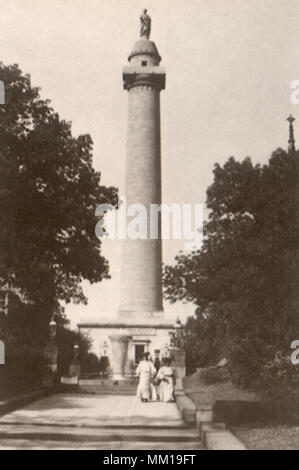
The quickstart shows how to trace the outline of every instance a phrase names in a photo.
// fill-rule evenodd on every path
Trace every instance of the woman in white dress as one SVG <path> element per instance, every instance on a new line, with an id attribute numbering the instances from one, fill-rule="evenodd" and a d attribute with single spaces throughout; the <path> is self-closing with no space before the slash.
<path id="1" fill-rule="evenodd" d="M 154 377 L 156 373 L 156 369 L 152 363 L 149 359 L 149 354 L 144 352 L 143 359 L 139 364 L 136 370 L 136 373 L 139 378 L 139 382 L 137 390 L 137 397 L 143 402 L 147 402 L 150 398 L 152 385 L 151 383 L 152 377 Z"/>
<path id="2" fill-rule="evenodd" d="M 171 362 L 171 358 L 166 358 L 163 360 L 164 364 L 160 369 L 157 375 L 157 378 L 160 382 L 160 399 L 165 402 L 170 402 L 174 401 L 174 369 L 170 366 Z"/>

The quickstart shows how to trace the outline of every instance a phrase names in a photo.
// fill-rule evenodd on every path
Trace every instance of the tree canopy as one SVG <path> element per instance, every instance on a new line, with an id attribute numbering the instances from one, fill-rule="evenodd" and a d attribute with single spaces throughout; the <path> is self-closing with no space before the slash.
<path id="1" fill-rule="evenodd" d="M 89 135 L 72 136 L 71 124 L 60 118 L 50 105 L 49 101 L 41 98 L 39 89 L 31 85 L 30 76 L 22 73 L 18 65 L 6 66 L 0 63 L 0 78 L 5 84 L 5 105 L 0 106 L 0 278 L 3 298 L 7 283 L 18 298 L 11 304 L 18 307 L 12 313 L 26 307 L 26 312 L 33 309 L 48 322 L 50 316 L 60 311 L 60 301 L 71 302 L 87 302 L 81 287 L 81 282 L 84 278 L 94 284 L 109 276 L 109 268 L 107 260 L 101 255 L 101 242 L 95 237 L 95 227 L 98 220 L 95 216 L 96 206 L 101 203 L 117 204 L 117 189 L 101 185 L 101 175 L 92 166 L 93 143 Z"/>
<path id="2" fill-rule="evenodd" d="M 188 320 L 180 336 L 195 365 L 202 366 L 213 363 L 224 355 L 229 358 L 237 380 L 245 384 L 261 381 L 278 357 L 291 356 L 290 343 L 299 337 L 298 299 L 299 197 L 299 152 L 289 154 L 278 148 L 265 166 L 253 165 L 249 157 L 240 163 L 231 157 L 223 166 L 215 165 L 213 184 L 207 189 L 207 205 L 209 216 L 204 228 L 204 244 L 199 252 L 178 255 L 174 266 L 166 266 L 164 274 L 165 296 L 173 302 L 180 300 L 192 302 L 197 306 L 195 317 Z"/>

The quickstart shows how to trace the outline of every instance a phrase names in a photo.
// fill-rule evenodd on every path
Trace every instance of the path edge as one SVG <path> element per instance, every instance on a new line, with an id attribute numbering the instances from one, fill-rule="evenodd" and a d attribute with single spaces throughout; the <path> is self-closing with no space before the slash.
<path id="1" fill-rule="evenodd" d="M 45 388 L 32 392 L 28 393 L 6 400 L 2 403 L 0 403 L 0 418 L 6 414 L 16 410 L 28 404 L 45 397 L 51 395 L 53 391 L 53 387 L 45 387 Z"/>
<path id="2" fill-rule="evenodd" d="M 226 424 L 222 422 L 214 422 L 214 416 L 213 405 L 205 404 L 200 406 L 196 406 L 189 396 L 186 395 L 183 389 L 176 390 L 176 404 L 180 412 L 185 423 L 190 426 L 196 426 L 199 434 L 199 437 L 206 450 L 247 450 L 245 446 L 230 430 L 226 428 Z"/>

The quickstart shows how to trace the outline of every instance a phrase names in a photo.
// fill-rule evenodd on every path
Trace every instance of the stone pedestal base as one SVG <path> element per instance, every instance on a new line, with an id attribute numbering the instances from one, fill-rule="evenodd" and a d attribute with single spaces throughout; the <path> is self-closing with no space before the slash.
<path id="1" fill-rule="evenodd" d="M 178 384 L 186 375 L 186 362 L 185 353 L 186 352 L 181 349 L 175 348 L 171 347 L 173 348 L 169 348 L 169 355 L 172 359 L 172 361 L 171 366 L 175 369 L 177 381 Z"/>
<path id="2" fill-rule="evenodd" d="M 128 335 L 111 335 L 109 336 L 111 343 L 112 347 L 113 359 L 113 380 L 116 381 L 125 380 L 125 368 L 127 360 L 128 352 L 128 347 L 129 341 L 133 338 Z"/>
<path id="3" fill-rule="evenodd" d="M 72 377 L 79 377 L 81 372 L 81 368 L 79 363 L 71 363 L 70 367 L 69 368 L 69 376 Z"/>
<path id="4" fill-rule="evenodd" d="M 43 353 L 45 358 L 47 362 L 48 369 L 50 373 L 55 374 L 57 371 L 57 366 L 58 350 L 57 346 L 54 344 L 49 344 L 44 347 Z"/>
<path id="5" fill-rule="evenodd" d="M 60 380 L 60 383 L 66 385 L 78 385 L 79 383 L 79 378 L 78 376 L 74 376 L 68 377 L 62 376 Z"/>

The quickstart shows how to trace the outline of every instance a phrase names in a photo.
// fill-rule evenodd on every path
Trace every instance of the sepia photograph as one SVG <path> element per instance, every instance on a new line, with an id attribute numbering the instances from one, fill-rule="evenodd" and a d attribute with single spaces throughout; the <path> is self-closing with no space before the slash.
<path id="1" fill-rule="evenodd" d="M 205 451 L 299 450 L 299 149 L 299 60 L 299 0 L 0 0 L 1 53 L 0 58 L 0 451 L 93 451 L 99 465 L 198 465 Z"/>

